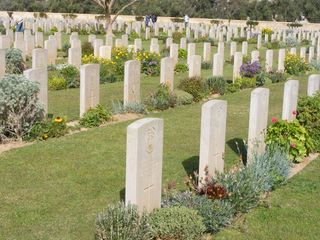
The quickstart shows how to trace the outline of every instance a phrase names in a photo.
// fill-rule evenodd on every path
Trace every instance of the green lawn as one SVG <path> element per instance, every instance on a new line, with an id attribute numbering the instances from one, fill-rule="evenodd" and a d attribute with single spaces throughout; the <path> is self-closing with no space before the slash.
<path id="1" fill-rule="evenodd" d="M 92 238 L 95 214 L 112 202 L 119 200 L 124 193 L 126 128 L 130 122 L 126 122 L 90 130 L 58 139 L 54 139 L 4 153 L 0 157 L 0 194 L 0 230 L 0 239 L 16 239 L 23 235 L 25 239 L 88 239 Z M 150 115 L 150 117 L 164 118 L 165 125 L 163 183 L 167 183 L 171 180 L 177 180 L 179 188 L 183 188 L 183 177 L 197 168 L 198 164 L 201 104 L 194 104 Z M 226 162 L 227 168 L 238 162 L 239 158 L 235 152 L 235 142 L 247 137 L 248 121 L 248 110 L 251 89 L 223 97 L 228 103 Z M 283 83 L 271 85 L 270 108 L 270 116 L 280 116 L 282 104 Z M 300 89 L 301 93 L 306 93 L 306 77 L 302 77 Z"/>
<path id="2" fill-rule="evenodd" d="M 271 193 L 271 195 L 266 204 L 262 205 L 238 220 L 234 226 L 225 229 L 217 235 L 214 239 L 219 240 L 235 239 L 240 240 L 268 240 L 272 239 L 281 240 L 316 240 L 320 239 L 320 208 L 319 204 L 320 192 L 320 177 L 319 173 L 320 165 L 320 158 L 313 162 L 304 170 L 289 181 L 287 185 Z"/>
<path id="3" fill-rule="evenodd" d="M 0 155 L 0 239 L 22 239 L 26 240 L 43 239 L 93 239 L 95 215 L 109 204 L 121 200 L 124 194 L 125 176 L 125 161 L 126 127 L 132 122 L 124 122 L 63 137 L 59 139 L 53 139 L 10 151 Z M 163 118 L 165 124 L 163 181 L 164 185 L 171 180 L 176 180 L 180 189 L 184 188 L 183 178 L 198 167 L 201 103 L 188 105 L 158 113 L 154 113 L 148 116 Z M 239 157 L 236 152 L 235 141 L 240 143 L 247 137 L 250 94 L 251 88 L 231 95 L 227 95 L 220 98 L 228 101 L 227 141 L 225 163 L 228 168 L 239 161 Z M 70 90 L 49 92 L 49 112 L 58 115 L 65 115 L 70 119 L 76 119 L 79 114 L 79 88 Z M 269 117 L 280 117 L 282 107 L 283 83 L 271 85 Z M 101 103 L 110 105 L 112 101 L 122 99 L 123 82 L 101 85 Z M 159 77 L 150 78 L 142 77 L 142 91 L 144 96 L 158 85 Z M 296 78 L 300 80 L 300 93 L 305 95 L 307 86 L 307 75 Z M 227 64 L 225 69 L 226 80 L 231 78 L 231 65 Z M 202 71 L 202 76 L 210 76 L 211 70 Z M 178 84 L 178 79 L 187 75 L 186 74 L 176 77 Z M 198 46 L 199 55 L 202 47 Z M 250 45 L 250 50 L 255 46 Z"/>

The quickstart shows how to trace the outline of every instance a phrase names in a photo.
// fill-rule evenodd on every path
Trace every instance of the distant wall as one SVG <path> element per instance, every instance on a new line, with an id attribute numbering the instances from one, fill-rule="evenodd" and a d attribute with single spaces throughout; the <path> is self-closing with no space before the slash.
<path id="1" fill-rule="evenodd" d="M 288 23 L 286 22 L 264 21 L 259 21 L 258 29 L 259 28 L 269 27 L 276 28 L 286 28 Z M 308 30 L 320 30 L 320 23 L 303 23 L 303 29 Z M 76 14 L 78 15 L 77 19 L 84 20 L 94 20 L 95 18 L 98 14 Z M 29 18 L 33 17 L 34 12 L 14 12 L 13 17 L 20 17 Z M 211 19 L 197 18 L 191 18 L 189 23 L 210 23 Z M 52 19 L 63 19 L 62 14 L 63 13 L 47 13 L 48 17 Z M 232 20 L 230 23 L 231 25 L 246 26 L 246 21 L 244 20 Z M 135 21 L 135 16 L 122 15 L 118 18 L 125 21 Z M 158 17 L 158 20 L 160 23 L 169 22 L 171 21 L 171 17 Z M 7 16 L 8 16 L 6 11 L 0 11 L 0 17 Z M 228 20 L 224 19 L 217 19 L 223 22 L 223 24 L 227 25 L 229 24 Z"/>

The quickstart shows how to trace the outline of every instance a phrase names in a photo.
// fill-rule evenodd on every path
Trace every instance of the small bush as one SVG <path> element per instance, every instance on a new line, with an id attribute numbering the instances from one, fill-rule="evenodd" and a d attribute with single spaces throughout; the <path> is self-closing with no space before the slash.
<path id="1" fill-rule="evenodd" d="M 62 77 L 55 76 L 51 78 L 49 78 L 48 83 L 48 89 L 51 90 L 62 90 L 67 88 L 67 83 L 66 79 Z"/>
<path id="2" fill-rule="evenodd" d="M 48 121 L 42 122 L 37 122 L 30 130 L 24 139 L 28 141 L 33 140 L 46 140 L 49 138 L 55 138 L 63 136 L 67 134 L 68 133 L 68 129 L 65 118 L 57 117 L 56 118 L 47 120 Z"/>
<path id="3" fill-rule="evenodd" d="M 112 107 L 114 115 L 115 114 L 133 113 L 143 114 L 146 113 L 146 110 L 144 105 L 140 103 L 130 103 L 126 105 L 124 105 L 122 101 L 115 101 L 117 102 L 113 102 L 113 107 Z"/>
<path id="4" fill-rule="evenodd" d="M 296 55 L 288 53 L 285 58 L 285 70 L 288 74 L 293 75 L 297 75 L 301 73 L 305 73 L 308 69 L 308 65 L 299 57 Z"/>
<path id="5" fill-rule="evenodd" d="M 242 64 L 240 68 L 240 72 L 242 77 L 253 78 L 253 77 L 261 72 L 261 66 L 259 62 L 258 61 L 252 62 L 254 63 L 249 62 Z"/>
<path id="6" fill-rule="evenodd" d="M 178 63 L 177 63 L 175 67 L 175 73 L 184 73 L 188 71 L 189 70 L 187 65 L 186 64 Z"/>
<path id="7" fill-rule="evenodd" d="M 209 62 L 202 62 L 201 65 L 201 69 L 203 69 L 207 70 L 212 68 L 212 64 Z"/>
<path id="8" fill-rule="evenodd" d="M 285 39 L 285 43 L 287 47 L 296 47 L 300 44 L 299 43 L 296 38 L 292 37 L 288 37 Z"/>
<path id="9" fill-rule="evenodd" d="M 111 205 L 105 210 L 97 215 L 96 219 L 95 228 L 95 240 L 103 240 L 112 239 L 123 240 L 130 239 L 141 240 L 150 239 L 149 235 L 149 231 L 147 223 L 148 217 L 147 219 L 146 215 L 139 216 L 138 211 L 136 207 L 132 205 L 125 206 L 122 202 L 115 205 Z"/>
<path id="10" fill-rule="evenodd" d="M 99 105 L 96 107 L 91 109 L 83 115 L 79 122 L 80 125 L 88 128 L 97 127 L 106 122 L 110 120 L 112 116 L 110 112 L 107 109 L 100 105 Z"/>
<path id="11" fill-rule="evenodd" d="M 300 124 L 298 120 L 290 121 L 278 120 L 273 117 L 273 124 L 268 127 L 267 132 L 267 136 L 266 141 L 267 145 L 271 148 L 279 149 L 288 154 L 288 156 L 292 161 L 296 162 L 300 162 L 314 149 L 313 142 L 306 129 L 302 126 Z M 296 115 L 296 112 L 292 113 Z"/>
<path id="12" fill-rule="evenodd" d="M 256 78 L 252 78 L 242 77 L 243 78 L 238 78 L 235 80 L 235 84 L 236 82 L 240 87 L 240 89 L 254 88 L 256 85 Z"/>
<path id="13" fill-rule="evenodd" d="M 94 53 L 94 49 L 91 43 L 89 42 L 83 42 L 81 47 L 82 47 L 82 53 L 83 57 L 85 55 L 90 55 Z"/>
<path id="14" fill-rule="evenodd" d="M 224 95 L 226 91 L 226 82 L 223 77 L 211 77 L 207 79 L 206 78 L 206 83 L 209 90 L 211 94 L 217 94 Z"/>
<path id="15" fill-rule="evenodd" d="M 35 123 L 42 120 L 44 116 L 44 110 L 42 104 L 39 102 L 38 97 L 39 88 L 38 83 L 29 80 L 21 75 L 6 75 L 1 79 L 0 84 L 0 143 L 12 139 L 22 139 L 28 132 L 32 128 Z"/>
<path id="16" fill-rule="evenodd" d="M 178 87 L 180 89 L 186 92 L 191 94 L 194 98 L 194 101 L 198 102 L 199 101 L 206 96 L 207 92 L 206 85 L 205 85 L 200 77 L 194 77 L 192 78 L 186 78 L 182 80 L 181 81 Z"/>
<path id="17" fill-rule="evenodd" d="M 64 55 L 64 56 L 68 56 L 68 51 L 70 47 L 71 49 L 71 44 L 69 43 L 64 43 L 62 46 L 61 52 L 62 51 Z"/>
<path id="18" fill-rule="evenodd" d="M 80 85 L 80 72 L 75 66 L 71 65 L 63 65 L 63 66 L 59 71 L 59 75 L 60 75 L 66 80 L 67 88 L 78 88 Z"/>
<path id="19" fill-rule="evenodd" d="M 149 222 L 152 235 L 154 239 L 159 239 L 168 240 L 172 239 L 179 240 L 192 240 L 201 239 L 202 234 L 205 230 L 202 217 L 198 215 L 196 211 L 185 207 L 171 207 L 169 208 L 164 208 L 156 209 L 149 217 Z"/>
<path id="20" fill-rule="evenodd" d="M 147 99 L 146 99 L 145 103 L 151 111 L 152 110 L 165 110 L 176 105 L 176 96 L 170 92 L 170 90 L 168 86 L 163 84 L 161 84 L 158 88 L 156 92 L 151 93 Z"/>
<path id="21" fill-rule="evenodd" d="M 53 34 L 56 32 L 58 32 L 57 26 L 56 28 L 55 26 L 50 29 L 50 33 Z"/>
<path id="22" fill-rule="evenodd" d="M 175 95 L 177 99 L 176 102 L 177 100 L 177 105 L 188 105 L 193 103 L 193 99 L 194 99 L 192 95 L 182 90 L 176 89 L 174 91 L 174 95 Z"/>
<path id="23" fill-rule="evenodd" d="M 183 33 L 179 32 L 176 31 L 176 33 L 175 31 L 172 35 L 173 41 L 175 43 L 180 43 L 181 37 L 182 39 L 185 35 Z"/>
<path id="24" fill-rule="evenodd" d="M 180 48 L 179 47 L 178 54 L 178 58 L 181 59 L 187 59 L 187 50 Z"/>
<path id="25" fill-rule="evenodd" d="M 241 87 L 239 80 L 238 82 L 230 83 L 232 84 L 227 84 L 226 92 L 229 93 L 234 93 L 240 91 L 240 87 Z"/>
<path id="26" fill-rule="evenodd" d="M 230 220 L 234 217 L 235 212 L 231 205 L 227 202 L 222 201 L 218 200 L 213 201 L 209 199 L 204 196 L 199 196 L 195 195 L 190 192 L 183 192 L 181 193 L 174 194 L 166 199 L 162 202 L 163 207 L 170 207 L 174 206 L 179 207 L 183 206 L 189 208 L 196 210 L 198 214 L 203 218 L 203 222 L 206 228 L 206 232 L 211 233 L 216 233 L 222 228 L 230 224 Z"/>
<path id="27" fill-rule="evenodd" d="M 320 140 L 319 142 L 320 136 L 320 93 L 317 93 L 317 94 L 311 97 L 303 97 L 299 99 L 297 111 L 298 112 L 297 119 L 302 126 L 304 126 L 311 138 L 312 138 L 315 145 L 315 150 L 316 152 L 320 152 Z"/>
<path id="28" fill-rule="evenodd" d="M 8 49 L 7 48 L 5 57 L 6 63 L 6 73 L 9 74 L 22 74 L 25 69 L 26 71 L 26 66 L 22 56 L 22 52 L 20 49 L 16 49 L 12 48 L 14 49 Z"/>

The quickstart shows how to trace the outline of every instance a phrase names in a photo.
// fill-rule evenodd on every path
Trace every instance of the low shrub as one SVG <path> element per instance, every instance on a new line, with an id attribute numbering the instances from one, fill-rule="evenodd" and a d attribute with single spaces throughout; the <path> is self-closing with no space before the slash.
<path id="1" fill-rule="evenodd" d="M 94 49 L 91 43 L 89 42 L 83 42 L 81 48 L 83 57 L 85 55 L 90 55 L 94 53 Z"/>
<path id="2" fill-rule="evenodd" d="M 320 140 L 319 142 L 320 136 L 320 93 L 317 93 L 317 94 L 311 97 L 303 97 L 299 99 L 298 104 L 297 113 L 298 111 L 297 118 L 297 119 L 302 126 L 306 129 L 309 135 L 313 140 L 315 149 L 316 152 L 320 152 Z"/>
<path id="3" fill-rule="evenodd" d="M 176 104 L 179 105 L 188 105 L 193 103 L 193 99 L 194 99 L 192 95 L 182 90 L 176 89 L 174 90 L 174 94 L 176 97 Z"/>
<path id="4" fill-rule="evenodd" d="M 143 114 L 146 113 L 145 105 L 144 105 L 140 103 L 129 103 L 125 105 L 124 105 L 122 101 L 117 101 L 112 103 L 113 107 L 112 105 L 113 113 L 116 114 L 133 113 Z"/>
<path id="5" fill-rule="evenodd" d="M 297 47 L 299 44 L 298 40 L 294 37 L 288 37 L 285 39 L 285 43 L 287 47 Z"/>
<path id="6" fill-rule="evenodd" d="M 240 69 L 240 73 L 242 77 L 253 78 L 253 77 L 261 72 L 261 66 L 259 62 L 257 61 L 253 62 L 247 62 L 241 65 Z"/>
<path id="7" fill-rule="evenodd" d="M 316 71 L 320 71 L 320 62 L 318 62 L 318 61 L 313 59 L 309 64 L 310 68 Z"/>
<path id="8" fill-rule="evenodd" d="M 5 59 L 6 65 L 6 73 L 9 74 L 22 74 L 25 69 L 26 71 L 26 65 L 23 59 L 22 52 L 20 49 L 10 48 L 11 49 L 6 49 Z"/>
<path id="9" fill-rule="evenodd" d="M 286 46 L 287 45 L 283 42 L 279 41 L 271 41 L 273 42 L 269 42 L 265 44 L 265 47 L 269 49 L 276 49 L 285 48 Z"/>
<path id="10" fill-rule="evenodd" d="M 202 217 L 198 215 L 195 210 L 184 207 L 171 207 L 169 208 L 164 208 L 156 209 L 149 217 L 149 223 L 153 239 L 159 239 L 168 240 L 172 239 L 179 240 L 193 240 L 200 239 L 205 230 Z"/>
<path id="11" fill-rule="evenodd" d="M 49 78 L 48 83 L 48 89 L 51 90 L 62 90 L 67 88 L 67 82 L 65 78 L 57 76 L 53 76 L 52 78 Z"/>
<path id="12" fill-rule="evenodd" d="M 149 227 L 147 222 L 148 218 L 144 214 L 140 217 L 137 209 L 135 206 L 131 205 L 126 206 L 124 203 L 121 202 L 115 205 L 111 205 L 105 210 L 97 215 L 95 225 L 95 240 L 118 239 L 120 240 L 131 239 L 141 240 L 150 239 Z"/>
<path id="13" fill-rule="evenodd" d="M 4 142 L 12 139 L 16 140 L 16 139 L 20 140 L 26 135 L 36 122 L 41 121 L 44 117 L 44 110 L 43 106 L 38 99 L 39 88 L 38 83 L 29 80 L 22 75 L 6 75 L 1 79 L 0 84 L 0 142 Z"/>
<path id="14" fill-rule="evenodd" d="M 148 76 L 159 76 L 160 74 L 160 56 L 159 54 L 142 51 L 139 51 L 137 54 L 136 59 L 140 61 L 141 63 L 141 71 Z"/>
<path id="15" fill-rule="evenodd" d="M 209 62 L 202 62 L 201 65 L 201 69 L 203 69 L 207 70 L 212 68 L 212 64 Z"/>
<path id="16" fill-rule="evenodd" d="M 79 122 L 80 125 L 87 128 L 97 127 L 106 122 L 110 120 L 112 117 L 111 113 L 104 107 L 102 105 L 98 105 L 98 106 L 87 111 L 82 117 Z"/>
<path id="17" fill-rule="evenodd" d="M 56 26 L 55 26 L 50 29 L 50 33 L 53 34 L 56 32 L 58 32 L 58 30 Z"/>
<path id="18" fill-rule="evenodd" d="M 288 53 L 285 58 L 285 72 L 286 72 L 291 75 L 299 75 L 300 73 L 304 73 L 308 70 L 308 66 L 301 58 L 296 55 Z"/>
<path id="19" fill-rule="evenodd" d="M 65 79 L 66 81 L 67 88 L 78 88 L 80 85 L 80 72 L 75 66 L 66 64 L 67 65 L 62 65 L 60 69 L 59 70 L 58 75 L 59 75 Z"/>
<path id="20" fill-rule="evenodd" d="M 234 82 L 234 83 L 227 84 L 226 93 L 234 93 L 240 91 L 240 87 L 241 87 L 239 80 L 238 82 Z"/>
<path id="21" fill-rule="evenodd" d="M 167 85 L 163 84 L 162 84 L 158 86 L 157 90 L 149 95 L 145 101 L 145 103 L 147 106 L 149 110 L 165 110 L 176 105 L 176 96 L 172 93 L 171 93 L 169 88 Z"/>
<path id="22" fill-rule="evenodd" d="M 189 208 L 196 210 L 198 214 L 203 218 L 203 222 L 206 228 L 206 233 L 216 233 L 222 228 L 230 224 L 230 220 L 234 217 L 235 212 L 231 205 L 227 202 L 218 200 L 213 201 L 209 199 L 204 196 L 197 196 L 190 192 L 183 192 L 174 194 L 163 200 L 162 206 L 165 207 L 173 207 L 171 206 L 181 207 L 181 206 Z"/>
<path id="23" fill-rule="evenodd" d="M 300 45 L 303 46 L 310 46 L 311 45 L 311 41 L 306 39 L 302 39 L 304 40 L 301 40 Z"/>
<path id="24" fill-rule="evenodd" d="M 206 85 L 203 83 L 202 78 L 198 77 L 195 77 L 191 78 L 186 78 L 181 80 L 179 85 L 178 88 L 186 92 L 191 94 L 194 98 L 194 101 L 198 102 L 199 101 L 204 98 L 207 94 L 207 92 Z"/>
<path id="25" fill-rule="evenodd" d="M 179 47 L 178 54 L 178 58 L 181 59 L 187 59 L 187 50 L 180 48 Z"/>
<path id="26" fill-rule="evenodd" d="M 68 56 L 68 51 L 70 47 L 71 49 L 71 44 L 69 43 L 64 43 L 62 46 L 61 52 L 62 50 L 63 54 L 65 57 Z"/>
<path id="27" fill-rule="evenodd" d="M 175 73 L 183 73 L 188 72 L 189 69 L 187 64 L 177 63 L 175 66 Z"/>
<path id="28" fill-rule="evenodd" d="M 179 43 L 180 43 L 181 38 L 185 37 L 184 33 L 178 32 L 177 31 L 172 34 L 173 42 L 178 44 Z"/>
<path id="29" fill-rule="evenodd" d="M 296 162 L 300 162 L 312 151 L 314 147 L 313 142 L 306 129 L 300 124 L 298 120 L 288 121 L 282 120 L 278 120 L 274 118 L 272 120 L 273 124 L 268 127 L 267 132 L 266 143 L 270 148 L 279 149 L 288 154 L 288 156 L 292 161 Z M 295 110 L 292 114 L 296 114 Z"/>
<path id="30" fill-rule="evenodd" d="M 256 85 L 256 78 L 253 78 L 243 77 L 241 78 L 237 78 L 234 82 L 240 86 L 240 89 L 254 88 Z"/>
<path id="31" fill-rule="evenodd" d="M 207 87 L 211 94 L 217 94 L 224 95 L 226 91 L 226 82 L 223 77 L 211 77 L 207 79 L 206 78 L 206 83 Z"/>
<path id="32" fill-rule="evenodd" d="M 51 119 L 46 120 L 48 121 L 41 122 L 37 122 L 30 130 L 24 139 L 28 141 L 33 140 L 46 140 L 49 138 L 55 138 L 63 136 L 67 134 L 68 133 L 68 129 L 65 118 L 58 117 Z"/>

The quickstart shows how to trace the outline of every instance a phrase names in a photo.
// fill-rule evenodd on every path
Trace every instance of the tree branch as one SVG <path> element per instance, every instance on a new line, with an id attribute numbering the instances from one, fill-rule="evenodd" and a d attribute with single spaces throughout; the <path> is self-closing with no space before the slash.
<path id="1" fill-rule="evenodd" d="M 118 16 L 127 8 L 134 4 L 135 3 L 139 1 L 140 0 L 130 0 L 132 1 L 122 7 L 116 14 L 112 19 L 111 24 L 115 21 Z M 113 3 L 115 0 L 112 0 Z"/>
<path id="2" fill-rule="evenodd" d="M 91 0 L 103 8 L 105 8 L 105 6 L 101 0 Z"/>

